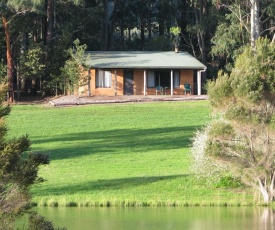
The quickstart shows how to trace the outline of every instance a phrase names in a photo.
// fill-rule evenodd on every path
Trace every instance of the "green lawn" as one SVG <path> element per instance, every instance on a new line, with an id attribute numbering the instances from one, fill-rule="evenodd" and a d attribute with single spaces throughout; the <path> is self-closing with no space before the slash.
<path id="1" fill-rule="evenodd" d="M 40 168 L 40 174 L 46 181 L 32 187 L 33 201 L 39 205 L 57 205 L 61 206 L 84 205 L 92 206 L 97 205 L 107 206 L 112 205 L 195 205 L 246 204 L 252 202 L 250 194 L 240 190 L 218 189 L 199 184 L 195 179 L 190 168 L 190 140 L 195 130 L 205 124 L 210 118 L 210 109 L 208 101 L 191 101 L 187 102 L 164 102 L 96 105 L 56 108 L 48 107 L 41 105 L 19 105 L 13 106 L 11 114 L 7 119 L 11 137 L 22 135 L 27 133 L 31 139 L 33 151 L 40 151 L 50 154 L 51 164 Z"/>

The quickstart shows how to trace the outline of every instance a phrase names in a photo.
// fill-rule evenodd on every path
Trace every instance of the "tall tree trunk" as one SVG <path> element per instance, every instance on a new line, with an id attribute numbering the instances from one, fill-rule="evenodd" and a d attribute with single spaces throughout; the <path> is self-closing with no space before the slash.
<path id="1" fill-rule="evenodd" d="M 54 0 L 47 0 L 47 27 L 46 44 L 47 48 L 49 49 L 52 44 L 53 40 L 53 33 L 54 17 Z"/>
<path id="2" fill-rule="evenodd" d="M 188 40 L 189 35 L 187 31 L 188 19 L 189 14 L 190 16 L 190 5 L 185 1 L 187 0 L 181 0 L 180 9 L 181 15 L 180 13 L 181 17 L 177 22 L 179 26 L 180 24 L 181 32 L 181 39 L 183 46 L 183 47 L 187 47 L 191 46 L 192 43 Z M 193 51 L 193 55 L 195 54 L 194 49 L 192 49 Z"/>
<path id="3" fill-rule="evenodd" d="M 140 28 L 140 40 L 141 38 L 140 45 L 140 49 L 142 52 L 145 48 L 145 29 L 147 20 L 146 20 L 148 8 L 147 7 L 147 1 L 143 0 L 141 0 L 140 3 L 140 5 L 141 3 L 139 12 Z"/>
<path id="4" fill-rule="evenodd" d="M 140 40 L 141 38 L 140 46 L 140 50 L 142 51 L 144 50 L 145 36 L 145 24 L 143 15 L 141 15 L 140 20 L 140 25 L 141 35 Z"/>
<path id="5" fill-rule="evenodd" d="M 205 32 L 203 31 L 198 30 L 197 32 L 197 36 L 198 44 L 200 50 L 202 63 L 205 64 L 207 63 L 206 47 L 205 40 Z M 194 7 L 194 11 L 196 23 L 197 25 L 201 25 L 202 23 L 202 18 L 205 11 L 202 0 L 200 0 L 199 3 L 198 9 L 195 5 Z"/>
<path id="6" fill-rule="evenodd" d="M 206 10 L 206 6 L 203 0 L 199 0 L 198 5 L 194 5 L 194 11 L 196 23 L 200 27 L 202 28 L 197 31 L 197 35 L 198 45 L 200 50 L 201 56 L 201 60 L 204 65 L 208 64 L 207 63 L 206 43 L 206 39 L 205 28 L 203 28 L 203 21 L 202 23 L 203 17 L 206 13 L 207 9 Z M 206 72 L 203 72 L 201 76 L 202 85 L 203 84 L 205 84 L 207 79 Z"/>
<path id="7" fill-rule="evenodd" d="M 151 6 L 151 2 L 152 1 L 148 0 L 149 4 L 148 17 L 148 39 L 151 40 L 152 36 L 152 32 L 151 17 L 151 10 L 152 12 Z"/>
<path id="8" fill-rule="evenodd" d="M 164 23 L 165 25 L 164 15 L 162 15 L 162 10 L 160 5 L 159 7 L 158 11 L 159 9 L 158 15 L 159 13 L 158 17 L 159 29 L 158 27 L 159 36 L 164 36 L 165 31 L 165 27 Z"/>
<path id="9" fill-rule="evenodd" d="M 131 30 L 129 26 L 128 29 L 128 47 L 127 47 L 130 51 L 131 47 Z"/>
<path id="10" fill-rule="evenodd" d="M 258 179 L 259 185 L 259 189 L 262 195 L 263 199 L 265 203 L 269 203 L 270 202 L 270 198 L 268 197 L 270 197 L 266 186 L 260 179 Z"/>
<path id="11" fill-rule="evenodd" d="M 115 1 L 114 2 L 114 8 L 112 14 L 112 20 L 110 30 L 108 37 L 109 37 L 108 48 L 107 48 L 108 50 L 113 49 L 114 37 L 115 36 L 113 36 L 117 20 L 118 7 L 119 1 L 117 0 Z"/>
<path id="12" fill-rule="evenodd" d="M 101 50 L 105 50 L 105 52 L 108 48 L 108 25 L 109 21 L 108 14 L 108 2 L 107 0 L 103 0 L 103 11 L 102 18 L 101 33 Z"/>
<path id="13" fill-rule="evenodd" d="M 259 10 L 260 12 L 259 5 L 259 0 L 250 0 L 251 4 L 251 46 L 253 47 L 255 46 L 255 42 L 259 36 L 260 34 L 260 25 Z"/>
<path id="14" fill-rule="evenodd" d="M 120 24 L 120 46 L 121 50 L 124 50 L 125 48 L 124 43 L 125 45 L 124 38 L 124 21 L 125 20 L 121 19 Z"/>
<path id="15" fill-rule="evenodd" d="M 44 25 L 45 26 L 44 33 L 44 38 L 45 44 L 47 49 L 45 55 L 45 60 L 46 70 L 41 78 L 41 90 L 43 95 L 47 95 L 50 94 L 49 89 L 45 88 L 45 86 L 49 80 L 51 65 L 51 56 L 54 55 L 50 52 L 52 52 L 53 41 L 54 25 L 54 0 L 45 0 L 45 5 L 46 15 Z"/>
<path id="16" fill-rule="evenodd" d="M 43 44 L 46 45 L 47 33 L 47 13 L 46 15 L 47 9 L 47 0 L 45 0 L 44 9 L 45 12 L 42 17 L 42 27 L 41 25 L 42 32 L 42 36 Z"/>
<path id="17" fill-rule="evenodd" d="M 6 48 L 7 64 L 7 68 L 8 84 L 9 90 L 8 101 L 12 103 L 14 102 L 14 90 L 13 73 L 14 73 L 13 64 L 12 53 L 11 48 L 10 35 L 9 30 L 8 23 L 7 19 L 3 16 L 2 17 L 2 22 L 5 33 L 6 43 Z"/>
<path id="18" fill-rule="evenodd" d="M 20 91 L 22 90 L 21 85 L 21 78 L 22 80 L 20 65 L 20 58 L 15 66 L 16 66 L 16 72 L 17 88 L 17 100 L 21 99 L 20 98 Z M 21 32 L 20 34 L 21 42 L 20 53 L 21 55 L 25 55 L 26 49 L 27 51 L 28 43 L 28 33 L 24 32 Z"/>
<path id="19" fill-rule="evenodd" d="M 201 54 L 201 59 L 203 64 L 207 64 L 206 46 L 205 41 L 205 34 L 203 33 L 198 32 L 197 34 L 198 42 Z"/>
<path id="20" fill-rule="evenodd" d="M 36 18 L 34 21 L 34 25 L 35 25 L 33 30 L 32 37 L 33 42 L 36 43 L 38 40 L 38 27 L 37 29 L 38 24 L 38 20 Z"/>

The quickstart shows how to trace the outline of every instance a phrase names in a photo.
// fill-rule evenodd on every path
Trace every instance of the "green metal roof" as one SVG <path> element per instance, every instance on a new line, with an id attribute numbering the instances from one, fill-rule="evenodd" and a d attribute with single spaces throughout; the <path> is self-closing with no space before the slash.
<path id="1" fill-rule="evenodd" d="M 204 65 L 191 55 L 186 52 L 177 52 L 146 51 L 89 51 L 84 53 L 88 56 L 86 63 L 90 68 L 107 69 L 127 69 L 125 68 L 134 69 L 195 69 L 199 70 L 206 69 L 206 66 Z"/>

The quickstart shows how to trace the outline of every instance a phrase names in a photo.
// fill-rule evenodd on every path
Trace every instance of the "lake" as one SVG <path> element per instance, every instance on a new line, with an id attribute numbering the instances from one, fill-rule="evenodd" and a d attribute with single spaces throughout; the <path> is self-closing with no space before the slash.
<path id="1" fill-rule="evenodd" d="M 275 211 L 269 208 L 257 207 L 131 207 L 125 208 L 111 207 L 107 208 L 77 207 L 68 208 L 37 207 L 36 211 L 54 223 L 56 227 L 61 227 L 66 226 L 68 230 L 84 230 L 88 229 L 103 230 L 175 230 L 179 229 L 194 230 L 232 230 L 236 229 L 245 230 L 275 230 Z"/>

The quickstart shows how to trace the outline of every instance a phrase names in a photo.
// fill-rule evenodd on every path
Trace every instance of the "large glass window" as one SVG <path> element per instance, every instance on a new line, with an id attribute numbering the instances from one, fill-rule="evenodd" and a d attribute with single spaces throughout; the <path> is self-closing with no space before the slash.
<path id="1" fill-rule="evenodd" d="M 100 69 L 96 71 L 96 87 L 99 88 L 109 88 L 111 87 L 111 83 L 112 77 L 111 71 L 101 70 Z"/>
<path id="2" fill-rule="evenodd" d="M 155 79 L 155 75 L 154 71 L 148 71 L 148 88 L 151 88 L 156 86 Z"/>
<path id="3" fill-rule="evenodd" d="M 173 76 L 173 86 L 176 87 L 180 87 L 180 71 L 176 70 L 178 71 L 174 71 Z"/>
<path id="4" fill-rule="evenodd" d="M 147 75 L 147 87 L 149 88 L 153 88 L 157 86 L 160 86 L 170 88 L 171 86 L 171 71 L 167 70 L 159 70 L 154 71 L 152 70 L 148 70 Z M 180 87 L 180 71 L 178 70 L 174 70 L 173 73 L 173 87 Z"/>

